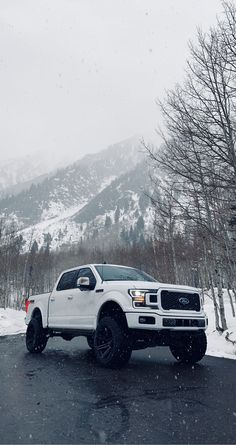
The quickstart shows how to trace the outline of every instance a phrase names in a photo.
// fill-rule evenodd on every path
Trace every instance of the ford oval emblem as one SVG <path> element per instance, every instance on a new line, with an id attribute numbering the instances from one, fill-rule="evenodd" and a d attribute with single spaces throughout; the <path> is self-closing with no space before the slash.
<path id="1" fill-rule="evenodd" d="M 186 305 L 189 304 L 189 299 L 185 297 L 180 297 L 182 298 L 178 298 L 180 299 L 178 300 L 182 305 Z"/>

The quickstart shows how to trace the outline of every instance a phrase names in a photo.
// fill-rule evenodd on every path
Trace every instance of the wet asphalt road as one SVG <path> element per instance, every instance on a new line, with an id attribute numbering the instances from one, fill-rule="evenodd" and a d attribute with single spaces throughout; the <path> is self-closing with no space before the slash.
<path id="1" fill-rule="evenodd" d="M 30 355 L 25 348 L 23 335 L 8 337 L 0 337 L 0 443 L 12 444 L 19 443 L 31 444 L 92 443 L 148 444 L 171 443 L 236 443 L 236 361 L 209 357 L 205 357 L 202 362 L 194 367 L 178 364 L 172 357 L 167 348 L 157 348 L 134 352 L 128 366 L 121 370 L 108 370 L 100 367 L 95 363 L 92 352 L 88 348 L 85 339 L 77 339 L 67 342 L 59 338 L 50 339 L 46 350 L 40 355 Z"/>

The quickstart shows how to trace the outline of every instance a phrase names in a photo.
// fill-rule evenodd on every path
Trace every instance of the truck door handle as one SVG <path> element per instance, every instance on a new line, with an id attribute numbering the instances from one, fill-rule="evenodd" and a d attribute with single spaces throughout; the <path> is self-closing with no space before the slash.
<path id="1" fill-rule="evenodd" d="M 55 301 L 55 299 L 56 298 L 52 297 L 51 296 L 50 301 L 54 302 L 52 301 Z"/>
<path id="2" fill-rule="evenodd" d="M 73 298 L 73 296 L 68 296 L 68 298 L 67 296 L 68 300 L 72 300 Z"/>

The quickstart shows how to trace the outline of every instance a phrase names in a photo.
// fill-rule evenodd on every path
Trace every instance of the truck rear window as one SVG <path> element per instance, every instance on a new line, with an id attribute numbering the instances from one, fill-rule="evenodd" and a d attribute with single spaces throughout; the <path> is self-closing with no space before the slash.
<path id="1" fill-rule="evenodd" d="M 74 271 L 70 271 L 63 274 L 57 286 L 57 289 L 55 290 L 59 291 L 63 290 L 72 289 L 76 287 L 76 279 L 78 274 L 78 270 L 72 270 Z"/>

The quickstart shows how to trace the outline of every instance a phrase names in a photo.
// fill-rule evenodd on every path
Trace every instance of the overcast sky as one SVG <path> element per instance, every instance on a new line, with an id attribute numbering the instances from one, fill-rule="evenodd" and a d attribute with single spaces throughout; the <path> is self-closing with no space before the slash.
<path id="1" fill-rule="evenodd" d="M 136 134 L 145 134 L 153 132 L 159 120 L 159 112 L 154 99 L 163 97 L 164 90 L 172 87 L 183 78 L 185 62 L 188 52 L 187 44 L 189 39 L 193 39 L 198 25 L 206 30 L 216 22 L 216 15 L 222 12 L 221 2 L 217 0 L 0 0 L 0 159 L 13 157 L 43 149 L 56 150 L 60 153 L 77 152 L 79 157 L 85 153 L 102 149 L 111 144 Z"/>

